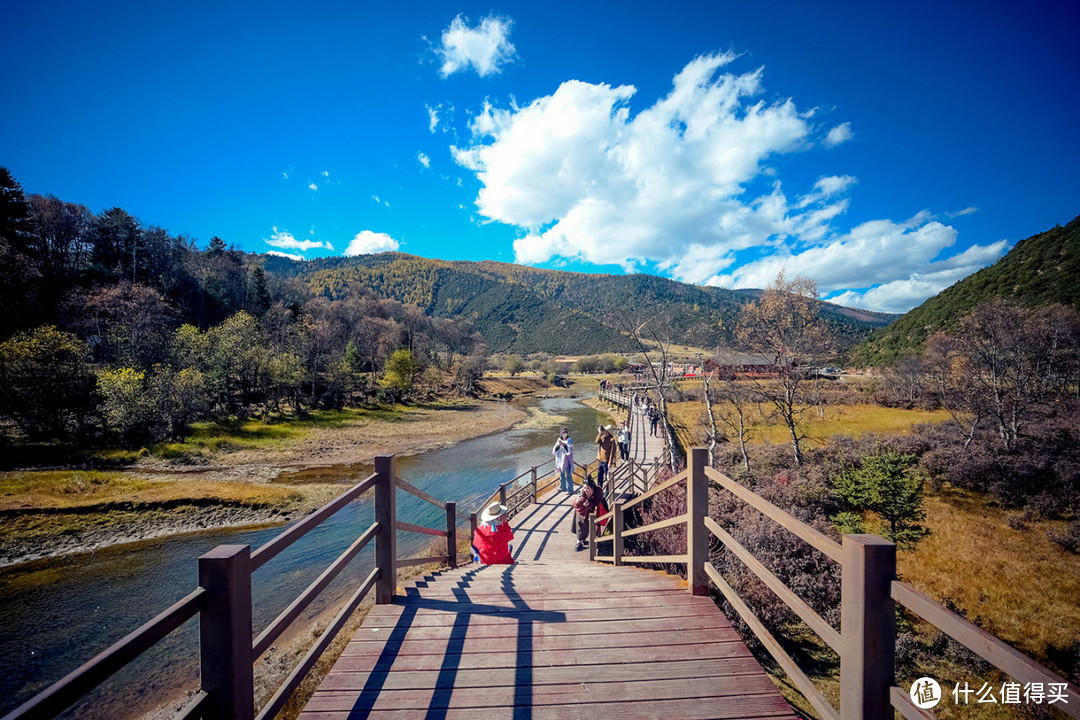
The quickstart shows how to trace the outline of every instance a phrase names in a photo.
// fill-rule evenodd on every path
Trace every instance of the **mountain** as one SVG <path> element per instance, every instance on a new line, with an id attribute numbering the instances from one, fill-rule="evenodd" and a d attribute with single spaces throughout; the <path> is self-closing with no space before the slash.
<path id="1" fill-rule="evenodd" d="M 728 343 L 742 307 L 753 299 L 753 293 L 692 285 L 650 275 L 599 275 L 535 268 L 498 262 L 444 261 L 391 252 L 347 258 L 329 258 L 300 262 L 278 257 L 266 257 L 267 271 L 299 278 L 315 293 L 334 299 L 366 294 L 415 304 L 431 316 L 469 318 L 484 336 L 493 352 L 588 354 L 637 350 L 628 332 L 644 319 L 654 319 L 673 343 L 708 348 Z M 857 311 L 825 303 L 822 310 L 827 322 L 852 343 L 865 338 L 872 330 L 889 322 L 895 316 Z"/>
<path id="2" fill-rule="evenodd" d="M 1010 299 L 1028 306 L 1037 306 L 1058 303 L 1080 309 L 1080 215 L 1063 227 L 1059 226 L 1021 241 L 995 264 L 979 271 L 956 283 L 904 315 L 888 326 L 875 332 L 868 340 L 853 348 L 850 353 L 853 363 L 860 365 L 875 365 L 887 363 L 899 356 L 916 350 L 933 332 L 954 330 L 960 318 L 969 313 L 982 302 L 995 297 Z"/>

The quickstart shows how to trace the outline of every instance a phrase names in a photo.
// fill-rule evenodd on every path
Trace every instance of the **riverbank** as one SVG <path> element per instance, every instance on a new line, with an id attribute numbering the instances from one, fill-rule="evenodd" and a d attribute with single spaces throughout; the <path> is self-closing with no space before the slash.
<path id="1" fill-rule="evenodd" d="M 0 473 L 0 519 L 6 528 L 0 540 L 0 568 L 46 557 L 90 551 L 118 544 L 207 529 L 284 523 L 310 512 L 342 492 L 346 485 L 359 480 L 377 455 L 417 455 L 508 428 L 528 418 L 528 413 L 503 401 L 471 401 L 449 404 L 381 410 L 335 411 L 328 421 L 317 414 L 303 421 L 270 423 L 255 421 L 233 429 L 200 428 L 187 441 L 142 454 L 131 466 L 107 471 L 74 469 L 20 470 Z"/>

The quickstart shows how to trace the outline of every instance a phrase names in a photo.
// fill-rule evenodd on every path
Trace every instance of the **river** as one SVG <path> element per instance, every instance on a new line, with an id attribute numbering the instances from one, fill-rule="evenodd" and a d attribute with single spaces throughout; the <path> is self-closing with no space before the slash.
<path id="1" fill-rule="evenodd" d="M 190 592 L 197 585 L 197 558 L 220 544 L 250 544 L 254 550 L 282 531 L 286 525 L 190 533 L 112 547 L 94 552 L 35 561 L 0 571 L 0 715 L 6 713 Z M 567 425 L 579 446 L 578 462 L 595 459 L 592 437 L 603 415 L 573 399 L 524 400 L 529 417 L 515 427 L 424 454 L 399 458 L 398 476 L 439 499 L 457 501 L 461 527 L 467 527 L 469 512 L 501 483 L 550 458 L 550 449 L 560 425 Z M 197 620 L 192 620 L 63 716 L 76 719 L 138 717 L 198 678 Z M 353 502 L 253 574 L 253 623 L 257 634 L 280 612 L 374 520 L 371 496 Z M 329 610 L 374 567 L 370 545 L 293 626 L 298 627 Z M 343 489 L 371 474 L 370 465 L 311 469 L 280 479 L 286 482 L 342 482 Z M 446 527 L 443 511 L 400 491 L 397 497 L 398 520 L 431 527 Z M 399 531 L 398 557 L 422 554 L 431 537 Z"/>

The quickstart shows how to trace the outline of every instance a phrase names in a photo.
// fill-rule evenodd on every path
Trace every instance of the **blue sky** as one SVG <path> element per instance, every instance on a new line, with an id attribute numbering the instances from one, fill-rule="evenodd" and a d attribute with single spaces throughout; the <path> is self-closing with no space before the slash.
<path id="1" fill-rule="evenodd" d="M 0 159 L 29 192 L 50 193 L 98 211 L 118 205 L 150 224 L 206 242 L 215 234 L 245 250 L 315 257 L 392 249 L 442 259 L 495 260 L 594 272 L 652 272 L 694 283 L 761 288 L 781 269 L 815 279 L 822 295 L 846 304 L 902 312 L 1002 255 L 1013 243 L 1080 214 L 1080 53 L 1067 3 L 809 3 L 803 2 L 414 4 L 401 9 L 362 2 L 8 3 L 0 33 L 3 110 L 0 114 Z"/>

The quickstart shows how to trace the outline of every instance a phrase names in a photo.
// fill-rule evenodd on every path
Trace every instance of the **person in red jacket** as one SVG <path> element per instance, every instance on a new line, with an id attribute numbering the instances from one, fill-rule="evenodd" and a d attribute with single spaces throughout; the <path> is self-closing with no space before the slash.
<path id="1" fill-rule="evenodd" d="M 480 563 L 487 565 L 494 564 L 514 564 L 509 544 L 513 537 L 513 532 L 506 518 L 507 507 L 495 501 L 480 513 L 480 523 L 475 531 L 472 543 L 474 557 L 479 559 Z"/>

